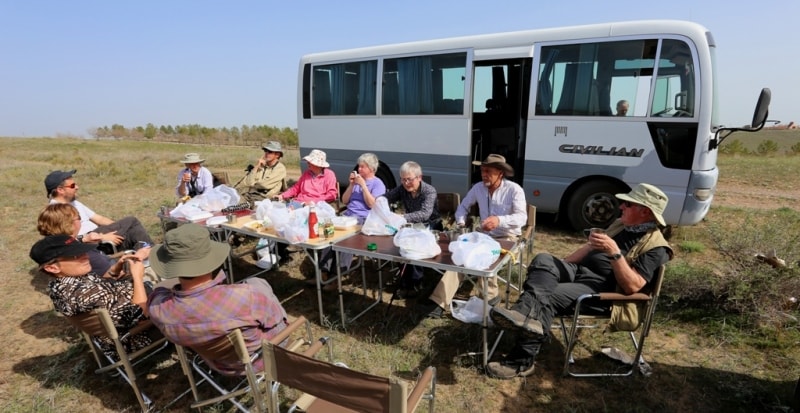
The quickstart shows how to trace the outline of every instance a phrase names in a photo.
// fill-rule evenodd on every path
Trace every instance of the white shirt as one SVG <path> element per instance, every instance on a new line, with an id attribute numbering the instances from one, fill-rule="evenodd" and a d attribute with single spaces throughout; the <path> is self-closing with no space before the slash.
<path id="1" fill-rule="evenodd" d="M 80 216 L 81 222 L 81 227 L 78 234 L 83 235 L 92 231 L 98 227 L 91 219 L 96 213 L 92 210 L 77 200 L 75 200 L 69 203 L 78 210 Z M 59 202 L 51 198 L 50 203 L 51 205 Z"/>
<path id="2" fill-rule="evenodd" d="M 205 167 L 200 167 L 195 183 L 197 191 L 197 195 L 202 194 L 213 187 L 213 178 L 210 170 Z M 188 182 L 186 183 L 183 182 L 183 173 L 192 171 L 185 167 L 179 171 L 177 178 L 177 183 L 175 192 L 177 197 L 181 197 L 179 189 L 184 184 L 188 196 L 190 187 Z"/>
<path id="3" fill-rule="evenodd" d="M 514 182 L 503 178 L 500 186 L 496 189 L 490 197 L 488 188 L 481 182 L 476 183 L 463 199 L 455 214 L 456 222 L 460 225 L 464 225 L 466 217 L 473 204 L 478 203 L 481 222 L 490 216 L 497 216 L 499 220 L 498 226 L 487 234 L 496 238 L 521 235 L 521 227 L 527 223 L 526 201 L 523 188 Z"/>

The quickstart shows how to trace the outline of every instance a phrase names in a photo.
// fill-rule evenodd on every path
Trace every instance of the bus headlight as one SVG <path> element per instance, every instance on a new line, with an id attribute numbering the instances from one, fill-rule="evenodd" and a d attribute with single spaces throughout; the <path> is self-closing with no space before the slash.
<path id="1" fill-rule="evenodd" d="M 711 189 L 695 189 L 693 194 L 695 198 L 696 199 L 700 201 L 706 201 L 710 199 L 713 194 L 713 190 Z"/>

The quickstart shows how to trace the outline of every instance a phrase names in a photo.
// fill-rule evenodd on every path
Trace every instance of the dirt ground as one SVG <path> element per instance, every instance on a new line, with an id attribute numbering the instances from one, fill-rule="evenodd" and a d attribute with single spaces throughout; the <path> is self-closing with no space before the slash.
<path id="1" fill-rule="evenodd" d="M 85 364 L 63 365 L 64 360 L 76 358 L 68 352 L 76 347 L 76 335 L 71 331 L 65 331 L 63 320 L 57 319 L 45 294 L 46 282 L 29 276 L 26 280 L 3 280 L 18 288 L 9 289 L 2 307 L 2 325 L 6 340 L 0 361 L 0 411 L 65 411 L 52 400 L 71 400 L 74 411 L 136 411 L 135 402 L 131 397 L 124 397 L 132 405 L 109 403 L 105 398 L 119 392 L 129 393 L 127 386 L 116 379 L 94 379 L 91 372 L 93 368 L 88 357 L 84 357 Z M 671 405 L 666 399 L 683 397 L 678 392 L 682 386 L 702 387 L 708 384 L 701 382 L 680 383 L 683 377 L 694 378 L 697 369 L 708 369 L 708 379 L 716 384 L 748 374 L 748 366 L 732 366 L 727 370 L 729 354 L 717 348 L 692 348 L 692 339 L 683 335 L 664 335 L 655 331 L 648 346 L 655 352 L 655 378 L 650 381 L 610 381 L 601 386 L 593 382 L 564 379 L 560 377 L 563 347 L 555 341 L 543 353 L 536 375 L 528 380 L 497 381 L 487 380 L 485 389 L 462 388 L 451 376 L 458 374 L 475 374 L 474 369 L 440 370 L 442 390 L 452 398 L 464 397 L 464 411 L 491 411 L 518 412 L 544 409 L 551 403 L 562 407 L 570 406 L 573 411 L 596 411 L 602 404 L 581 405 L 579 401 L 565 402 L 585 393 L 599 396 L 606 391 L 621 391 L 654 396 L 653 387 L 664 385 L 675 386 L 675 394 L 657 394 L 665 399 L 652 401 L 648 405 L 638 408 L 632 403 L 618 410 L 637 411 L 665 411 L 662 406 Z M 721 179 L 714 200 L 714 206 L 761 208 L 798 207 L 800 188 L 777 189 Z M 545 248 L 554 253 L 567 253 L 565 245 L 576 245 L 577 239 L 560 231 L 545 218 L 538 229 L 537 248 Z M 27 394 L 19 388 L 40 386 L 41 396 L 29 401 L 18 400 L 19 394 Z M 356 335 L 363 333 L 367 340 L 374 332 L 368 324 L 363 331 L 357 329 L 346 333 Z M 713 402 L 686 400 L 684 406 L 713 406 Z M 13 271 L 8 260 L 0 264 L 6 274 L 28 275 Z M 453 328 L 444 320 L 437 323 L 434 330 Z M 159 404 L 170 398 L 164 394 L 152 394 Z M 177 403 L 178 411 L 188 411 L 187 403 Z M 494 407 L 484 410 L 473 407 L 479 403 Z M 169 373 L 173 380 L 184 380 L 180 374 Z M 28 250 L 13 252 L 15 258 Z M 692 356 L 686 356 L 686 348 L 692 349 Z M 25 302 L 25 306 L 7 304 Z M 73 378 L 77 385 L 70 385 Z M 170 363 L 175 370 L 174 360 Z"/>

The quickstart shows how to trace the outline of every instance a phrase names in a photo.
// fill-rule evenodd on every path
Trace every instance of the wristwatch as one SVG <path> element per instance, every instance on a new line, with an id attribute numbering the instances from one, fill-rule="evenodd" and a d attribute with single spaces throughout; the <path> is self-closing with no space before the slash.
<path id="1" fill-rule="evenodd" d="M 611 260 L 615 261 L 623 257 L 623 255 L 619 252 L 616 253 L 610 256 Z"/>

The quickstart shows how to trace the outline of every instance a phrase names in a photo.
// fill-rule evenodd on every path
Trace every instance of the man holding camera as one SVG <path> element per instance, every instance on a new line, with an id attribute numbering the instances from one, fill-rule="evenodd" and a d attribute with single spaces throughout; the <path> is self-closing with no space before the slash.
<path id="1" fill-rule="evenodd" d="M 268 199 L 281 193 L 286 187 L 286 169 L 280 160 L 283 155 L 281 144 L 276 141 L 270 141 L 262 145 L 264 153 L 255 166 L 248 164 L 247 173 L 244 179 L 245 187 L 241 193 L 242 198 L 252 205 L 257 201 Z"/>

